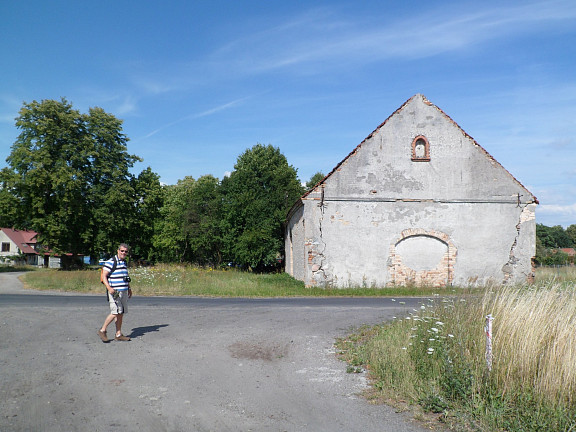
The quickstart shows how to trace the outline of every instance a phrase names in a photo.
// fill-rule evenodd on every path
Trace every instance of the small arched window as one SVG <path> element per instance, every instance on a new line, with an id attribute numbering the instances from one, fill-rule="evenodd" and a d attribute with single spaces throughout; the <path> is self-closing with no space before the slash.
<path id="1" fill-rule="evenodd" d="M 415 137 L 412 143 L 412 161 L 423 161 L 425 162 L 430 161 L 430 148 L 429 143 L 426 137 L 420 135 L 420 136 Z"/>

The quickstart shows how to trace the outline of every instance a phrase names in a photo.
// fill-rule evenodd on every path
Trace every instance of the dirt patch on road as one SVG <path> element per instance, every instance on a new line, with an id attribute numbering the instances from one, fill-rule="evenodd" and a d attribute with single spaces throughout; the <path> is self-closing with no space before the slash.
<path id="1" fill-rule="evenodd" d="M 252 341 L 236 342 L 228 347 L 230 353 L 233 358 L 253 360 L 262 360 L 270 362 L 276 360 L 286 357 L 289 351 L 289 344 L 280 345 L 275 343 L 263 342 L 257 343 Z"/>

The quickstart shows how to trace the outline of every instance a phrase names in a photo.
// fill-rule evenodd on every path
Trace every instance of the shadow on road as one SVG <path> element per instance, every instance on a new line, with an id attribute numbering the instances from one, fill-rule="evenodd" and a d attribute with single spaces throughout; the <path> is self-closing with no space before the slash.
<path id="1" fill-rule="evenodd" d="M 169 324 L 164 324 L 160 325 L 157 325 L 141 327 L 133 328 L 131 334 L 128 336 L 133 339 L 142 336 L 146 334 L 146 333 L 159 331 L 160 328 L 169 326 L 167 325 Z"/>

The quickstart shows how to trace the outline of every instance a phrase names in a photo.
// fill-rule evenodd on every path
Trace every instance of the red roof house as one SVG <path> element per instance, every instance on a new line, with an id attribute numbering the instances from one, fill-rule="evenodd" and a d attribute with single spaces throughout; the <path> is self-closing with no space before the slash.
<path id="1" fill-rule="evenodd" d="M 35 231 L 25 230 L 19 230 L 11 228 L 0 228 L 0 261 L 16 261 L 13 257 L 21 255 L 26 264 L 34 265 L 43 264 L 38 262 L 37 241 L 37 234 Z"/>
<path id="2" fill-rule="evenodd" d="M 20 230 L 12 228 L 0 228 L 0 263 L 13 264 L 19 264 L 41 266 L 53 268 L 61 268 L 61 260 L 65 255 L 52 254 L 37 242 L 38 233 L 31 230 Z"/>

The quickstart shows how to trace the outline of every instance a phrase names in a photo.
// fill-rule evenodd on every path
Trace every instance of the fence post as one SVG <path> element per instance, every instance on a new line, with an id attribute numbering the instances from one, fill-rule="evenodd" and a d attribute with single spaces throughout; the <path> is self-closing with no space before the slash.
<path id="1" fill-rule="evenodd" d="M 488 372 L 491 372 L 492 368 L 492 361 L 493 357 L 492 352 L 492 324 L 493 318 L 491 314 L 486 316 L 485 326 L 486 340 L 486 353 L 485 355 Z"/>

